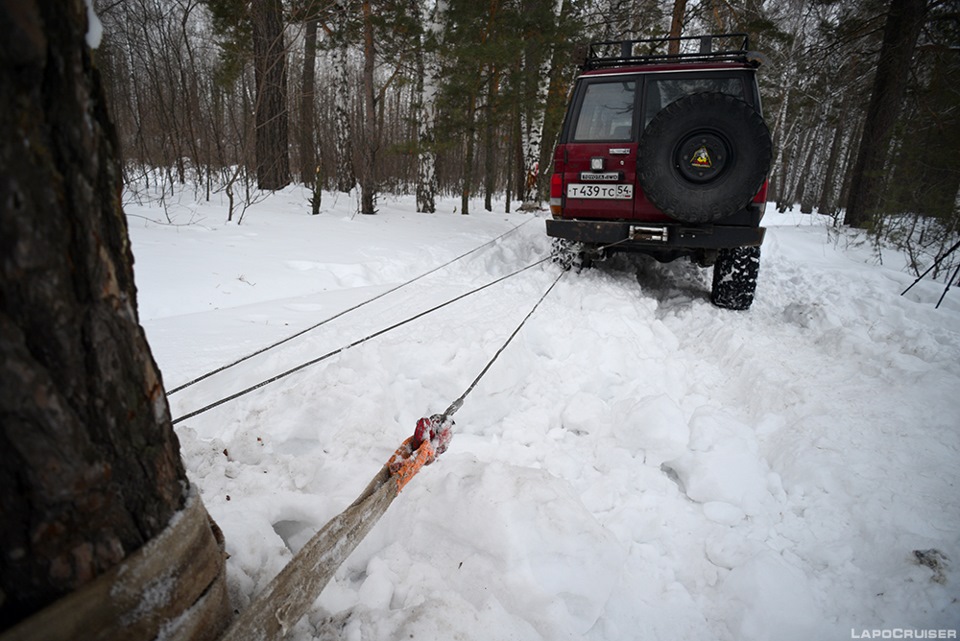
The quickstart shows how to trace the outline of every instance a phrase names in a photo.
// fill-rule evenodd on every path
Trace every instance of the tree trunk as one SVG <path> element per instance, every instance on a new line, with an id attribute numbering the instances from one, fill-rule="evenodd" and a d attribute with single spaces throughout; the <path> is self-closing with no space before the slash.
<path id="1" fill-rule="evenodd" d="M 320 185 L 316 185 L 317 173 L 317 160 L 314 119 L 315 81 L 315 70 L 317 42 L 318 19 L 314 16 L 309 16 L 306 23 L 305 36 L 303 74 L 301 88 L 300 133 L 299 149 L 300 153 L 300 179 L 302 184 L 309 187 L 314 187 L 319 194 Z"/>
<path id="2" fill-rule="evenodd" d="M 862 135 L 863 131 L 863 124 L 861 120 L 852 132 L 846 137 L 841 154 L 842 154 L 841 166 L 842 170 L 842 178 L 840 184 L 840 190 L 838 199 L 838 203 L 846 203 L 850 190 L 853 167 L 855 160 L 856 146 Z"/>
<path id="3" fill-rule="evenodd" d="M 336 152 L 336 187 L 339 192 L 348 193 L 357 185 L 353 159 L 352 134 L 351 94 L 353 89 L 350 77 L 348 61 L 349 41 L 349 20 L 351 9 L 347 0 L 335 5 L 335 26 L 338 43 L 332 50 L 332 61 L 335 85 L 334 100 L 334 121 Z"/>
<path id="4" fill-rule="evenodd" d="M 87 7 L 81 0 L 57 3 L 34 0 L 0 0 L 0 167 L 0 313 L 0 523 L 0 630 L 6 629 L 69 594 L 95 583 L 164 531 L 184 504 L 189 489 L 160 376 L 138 321 L 131 252 L 120 200 L 121 174 L 116 133 L 108 117 L 98 74 L 85 43 Z M 191 607 L 206 590 L 224 595 L 223 557 L 216 558 L 215 574 L 184 607 Z M 99 631 L 88 626 L 52 638 L 90 638 Z M 81 613 L 70 612 L 70 617 L 49 619 L 56 630 L 62 630 Z M 103 621 L 117 635 L 134 622 Z M 228 623 L 229 604 L 221 598 L 218 618 Z M 209 628 L 197 638 L 213 638 L 219 631 Z M 171 590 L 180 589 L 179 576 L 170 576 Z M 204 519 L 205 537 L 214 539 Z M 18 628 L 15 638 L 30 638 Z"/>
<path id="5" fill-rule="evenodd" d="M 570 76 L 568 72 L 570 60 L 565 56 L 562 47 L 555 47 L 552 54 L 549 85 L 546 97 L 541 148 L 540 167 L 547 169 L 539 172 L 538 187 L 538 202 L 549 197 L 549 182 L 552 171 L 553 156 L 563 123 L 567 100 L 570 90 Z M 561 34 L 565 32 L 571 22 L 572 3 L 568 0 L 561 0 L 557 4 L 557 28 Z"/>
<path id="6" fill-rule="evenodd" d="M 673 39 L 681 37 L 684 17 L 687 0 L 674 0 L 673 9 L 669 37 Z M 673 55 L 679 54 L 680 50 L 680 40 L 670 40 L 668 43 L 668 54 Z"/>
<path id="7" fill-rule="evenodd" d="M 290 170 L 288 146 L 288 111 L 286 107 L 287 89 L 286 56 L 283 29 L 283 0 L 253 0 L 251 8 L 252 13 L 254 60 L 257 96 L 256 101 L 256 156 L 258 188 L 268 190 L 279 190 L 290 183 Z"/>
<path id="8" fill-rule="evenodd" d="M 927 12 L 927 0 L 891 0 L 872 93 L 868 107 L 858 154 L 853 169 L 844 223 L 854 227 L 865 228 L 871 226 L 877 216 L 882 197 L 884 167 L 893 130 L 899 116 L 915 46 Z"/>
<path id="9" fill-rule="evenodd" d="M 513 126 L 515 143 L 513 151 L 514 155 L 512 160 L 514 173 L 514 191 L 516 199 L 520 202 L 517 210 L 522 212 L 524 183 L 526 174 L 524 160 L 522 140 L 523 136 L 522 131 L 522 122 L 520 93 L 518 88 L 516 95 L 516 106 L 514 110 Z"/>
<path id="10" fill-rule="evenodd" d="M 435 199 L 437 189 L 436 166 L 436 155 L 433 149 L 434 125 L 434 88 L 431 80 L 425 80 L 426 70 L 423 51 L 418 49 L 416 62 L 419 74 L 416 79 L 414 113 L 417 118 L 417 183 L 416 190 L 417 212 L 436 213 Z"/>
<path id="11" fill-rule="evenodd" d="M 819 213 L 832 215 L 836 210 L 834 203 L 834 187 L 837 182 L 836 175 L 844 131 L 844 118 L 847 112 L 843 111 L 837 120 L 825 171 L 818 204 Z"/>
<path id="12" fill-rule="evenodd" d="M 413 95 L 413 113 L 417 123 L 417 178 L 416 191 L 417 211 L 424 213 L 436 213 L 435 197 L 438 189 L 436 174 L 436 154 L 433 148 L 434 138 L 434 121 L 436 90 L 436 70 L 432 60 L 428 63 L 425 42 L 427 32 L 435 32 L 440 28 L 428 8 L 421 6 L 420 0 L 412 0 L 411 13 L 418 22 L 419 40 L 415 52 L 416 77 Z"/>
<path id="13" fill-rule="evenodd" d="M 497 163 L 495 157 L 495 119 L 497 115 L 497 109 L 499 78 L 499 70 L 494 68 L 490 70 L 487 91 L 487 102 L 484 112 L 484 205 L 485 211 L 492 211 L 493 192 L 495 191 Z"/>
<path id="14" fill-rule="evenodd" d="M 960 211 L 957 207 L 960 188 L 960 168 L 957 163 L 943 160 L 955 157 L 960 145 L 960 113 L 957 89 L 960 84 L 960 57 L 954 52 L 927 50 L 920 64 L 929 71 L 929 84 L 924 92 L 921 107 L 927 114 L 919 113 L 912 119 L 906 133 L 906 142 L 898 160 L 904 178 L 897 184 L 913 186 L 902 205 L 902 209 L 916 211 L 926 216 L 939 218 L 949 227 L 951 218 L 960 223 Z"/>
<path id="15" fill-rule="evenodd" d="M 361 175 L 361 213 L 371 215 L 376 213 L 376 203 L 378 176 L 377 166 L 379 142 L 379 133 L 377 125 L 376 98 L 374 83 L 375 55 L 372 8 L 369 0 L 363 0 L 361 7 L 363 22 L 364 46 L 364 70 L 363 74 L 364 94 L 364 120 L 363 165 Z"/>
<path id="16" fill-rule="evenodd" d="M 476 104 L 477 100 L 476 93 L 473 91 L 469 97 L 466 118 L 466 134 L 464 158 L 464 168 L 461 185 L 461 215 L 469 215 L 469 200 L 471 195 L 476 134 L 475 130 L 476 112 Z"/>
<path id="17" fill-rule="evenodd" d="M 556 45 L 544 42 L 541 32 L 539 40 L 531 39 L 524 53 L 524 72 L 529 80 L 531 73 L 535 74 L 532 79 L 536 92 L 531 103 L 526 109 L 522 132 L 522 142 L 526 175 L 523 185 L 521 210 L 531 211 L 540 209 L 541 199 L 540 187 L 541 177 L 541 164 L 543 149 L 543 138 L 549 92 L 553 81 L 553 70 Z M 560 22 L 566 13 L 568 3 L 563 0 L 554 0 L 549 15 L 554 26 Z"/>
<path id="18" fill-rule="evenodd" d="M 809 130 L 805 147 L 805 162 L 797 184 L 795 196 L 793 200 L 800 203 L 800 213 L 809 214 L 813 212 L 813 203 L 812 188 L 809 186 L 814 182 L 813 169 L 813 165 L 817 149 L 820 147 L 820 141 L 821 127 L 819 127 Z"/>
<path id="19" fill-rule="evenodd" d="M 530 211 L 540 209 L 540 197 L 538 186 L 543 127 L 549 87 L 550 72 L 552 64 L 552 50 L 539 52 L 537 46 L 528 48 L 524 66 L 526 74 L 534 73 L 536 92 L 533 99 L 527 109 L 522 123 L 521 140 L 524 158 L 525 177 L 522 187 L 522 201 L 521 210 Z M 540 60 L 535 60 L 539 54 Z"/>

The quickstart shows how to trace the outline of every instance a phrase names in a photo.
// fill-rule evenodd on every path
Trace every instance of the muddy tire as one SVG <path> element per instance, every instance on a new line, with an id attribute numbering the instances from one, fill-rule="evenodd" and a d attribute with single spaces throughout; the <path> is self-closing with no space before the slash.
<path id="1" fill-rule="evenodd" d="M 713 269 L 713 278 L 711 296 L 711 302 L 718 307 L 733 310 L 747 310 L 752 305 L 757 284 L 760 260 L 760 247 L 741 247 L 743 248 L 720 249 Z"/>
<path id="2" fill-rule="evenodd" d="M 761 115 L 745 102 L 723 93 L 697 93 L 678 100 L 664 108 L 651 120 L 640 142 L 638 166 L 639 182 L 649 200 L 667 215 L 682 222 L 695 223 L 713 222 L 736 213 L 748 205 L 761 187 L 768 173 L 772 156 L 772 146 L 769 132 Z"/>

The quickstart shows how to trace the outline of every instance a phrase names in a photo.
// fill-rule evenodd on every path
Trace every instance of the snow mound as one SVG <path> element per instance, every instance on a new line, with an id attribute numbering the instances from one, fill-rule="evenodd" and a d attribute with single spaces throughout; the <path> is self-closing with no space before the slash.
<path id="1" fill-rule="evenodd" d="M 757 515 L 772 510 L 777 496 L 783 494 L 779 479 L 762 457 L 758 456 L 758 444 L 754 431 L 732 417 L 712 408 L 702 408 L 696 412 L 690 423 L 690 449 L 679 457 L 663 465 L 675 472 L 687 496 L 698 503 L 724 502 L 737 508 L 747 515 Z"/>
<path id="2" fill-rule="evenodd" d="M 724 578 L 723 587 L 730 599 L 732 608 L 737 612 L 728 622 L 728 627 L 733 638 L 746 639 L 781 639 L 785 641 L 806 641 L 823 637 L 821 624 L 822 616 L 814 595 L 814 589 L 803 570 L 787 562 L 782 556 L 767 550 L 734 569 Z"/>
<path id="3" fill-rule="evenodd" d="M 442 474 L 429 467 L 432 477 L 419 479 L 396 500 L 403 505 L 385 515 L 381 527 L 390 532 L 391 543 L 383 548 L 373 538 L 363 543 L 335 579 L 341 599 L 343 592 L 355 590 L 356 600 L 366 614 L 360 614 L 362 639 L 397 638 L 406 630 L 426 627 L 422 605 L 427 594 L 432 612 L 457 613 L 459 619 L 479 621 L 493 610 L 507 616 L 511 631 L 525 620 L 537 635 L 529 638 L 574 639 L 595 625 L 616 583 L 625 553 L 614 536 L 595 520 L 569 484 L 541 470 L 478 461 L 468 456 L 446 455 Z M 479 628 L 468 639 L 511 638 L 492 636 L 488 628 Z M 395 627 L 389 630 L 371 621 L 387 617 Z M 425 591 L 424 580 L 432 586 Z"/>

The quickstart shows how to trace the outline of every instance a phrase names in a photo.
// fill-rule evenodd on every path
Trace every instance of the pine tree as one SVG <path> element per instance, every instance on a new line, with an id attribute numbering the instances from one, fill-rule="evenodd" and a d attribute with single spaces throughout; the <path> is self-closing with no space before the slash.
<path id="1" fill-rule="evenodd" d="M 883 41 L 856 161 L 853 167 L 850 191 L 848 196 L 845 223 L 854 227 L 866 228 L 874 224 L 878 216 L 884 185 L 884 171 L 893 130 L 899 116 L 916 44 L 928 10 L 927 0 L 891 0 L 885 24 Z"/>
<path id="2" fill-rule="evenodd" d="M 81 0 L 59 3 L 21 0 L 0 4 L 0 143 L 0 244 L 4 258 L 0 271 L 0 499 L 0 595 L 0 629 L 4 629 L 112 572 L 168 527 L 185 504 L 190 486 L 181 460 L 160 375 L 139 324 L 130 245 L 120 199 L 122 173 L 117 139 L 88 43 L 87 8 Z M 50 638 L 123 634 L 124 625 L 133 641 L 157 637 L 163 622 L 170 638 L 214 639 L 231 614 L 225 588 L 224 561 L 207 517 L 203 517 L 195 556 L 163 559 L 166 576 L 147 577 L 166 585 L 170 599 L 142 602 L 140 592 L 87 602 L 66 617 L 41 614 Z M 118 621 L 101 615 L 116 606 L 116 602 L 141 604 Z M 215 626 L 183 631 L 196 611 L 206 612 Z M 177 575 L 176 568 L 196 568 L 194 576 Z M 36 631 L 38 624 L 30 620 L 23 624 Z"/>
<path id="3" fill-rule="evenodd" d="M 285 43 L 282 0 L 251 0 L 251 15 L 255 74 L 256 82 L 256 148 L 258 185 L 261 189 L 278 190 L 290 183 L 287 93 L 287 52 Z"/>

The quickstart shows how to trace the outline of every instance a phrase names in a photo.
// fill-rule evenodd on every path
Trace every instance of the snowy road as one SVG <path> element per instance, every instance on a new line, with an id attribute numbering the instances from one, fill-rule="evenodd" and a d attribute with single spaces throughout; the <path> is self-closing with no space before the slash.
<path id="1" fill-rule="evenodd" d="M 916 561 L 913 550 L 932 550 L 960 559 L 960 291 L 933 310 L 943 285 L 926 282 L 900 298 L 911 276 L 873 263 L 868 251 L 838 242 L 808 216 L 770 214 L 756 302 L 749 313 L 718 310 L 707 301 L 709 271 L 684 264 L 620 258 L 563 279 L 456 414 L 457 430 L 450 450 L 413 482 L 343 567 L 296 631 L 296 639 L 489 639 L 840 640 L 878 629 L 959 629 L 960 617 L 956 569 L 947 562 L 942 579 Z M 379 217 L 351 217 L 353 203 L 342 199 L 318 217 L 304 216 L 302 196 L 289 190 L 253 207 L 241 227 L 223 225 L 221 207 L 200 208 L 202 224 L 173 228 L 130 219 L 141 317 L 168 389 L 395 286 L 526 222 L 500 242 L 322 328 L 171 397 L 175 417 L 380 329 L 549 254 L 540 219 L 512 214 L 418 216 L 406 200 L 384 203 Z M 260 590 L 315 529 L 350 503 L 422 415 L 439 412 L 465 389 L 558 273 L 549 263 L 178 426 L 189 473 L 227 538 L 231 592 L 239 608 Z M 158 218 L 157 209 L 128 207 L 128 212 Z"/>

